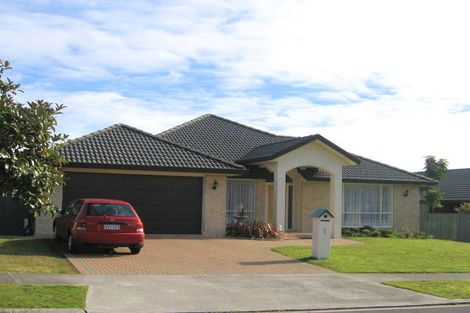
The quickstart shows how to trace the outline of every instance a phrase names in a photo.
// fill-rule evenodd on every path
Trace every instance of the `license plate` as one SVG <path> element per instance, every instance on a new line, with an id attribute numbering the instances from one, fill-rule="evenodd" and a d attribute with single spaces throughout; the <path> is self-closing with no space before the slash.
<path id="1" fill-rule="evenodd" d="M 116 224 L 104 224 L 104 229 L 107 230 L 120 230 L 120 225 Z"/>

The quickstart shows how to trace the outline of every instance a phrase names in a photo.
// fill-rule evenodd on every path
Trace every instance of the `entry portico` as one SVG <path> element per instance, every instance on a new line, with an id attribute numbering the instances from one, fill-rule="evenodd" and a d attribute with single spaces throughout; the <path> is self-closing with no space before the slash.
<path id="1" fill-rule="evenodd" d="M 314 135 L 295 139 L 290 141 L 260 146 L 244 157 L 240 162 L 244 164 L 255 165 L 266 168 L 273 173 L 273 220 L 272 222 L 285 228 L 286 224 L 286 174 L 293 169 L 304 168 L 313 168 L 320 169 L 329 174 L 330 178 L 330 188 L 329 207 L 335 214 L 333 238 L 341 238 L 342 216 L 342 176 L 343 166 L 356 165 L 360 163 L 358 159 L 326 139 L 320 135 Z M 267 222 L 267 215 L 265 219 Z"/>

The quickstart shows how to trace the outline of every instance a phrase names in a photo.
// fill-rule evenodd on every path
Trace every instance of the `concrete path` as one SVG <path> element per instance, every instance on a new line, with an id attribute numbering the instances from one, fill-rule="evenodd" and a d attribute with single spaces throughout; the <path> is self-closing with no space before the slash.
<path id="1" fill-rule="evenodd" d="M 87 302 L 87 312 L 203 312 L 304 310 L 319 309 L 375 307 L 454 303 L 460 302 L 412 292 L 392 287 L 382 285 L 374 279 L 370 280 L 364 275 L 326 274 L 238 275 L 149 275 L 130 276 L 126 275 L 66 275 L 10 274 L 1 278 L 15 283 L 36 284 L 86 284 L 90 286 Z"/>

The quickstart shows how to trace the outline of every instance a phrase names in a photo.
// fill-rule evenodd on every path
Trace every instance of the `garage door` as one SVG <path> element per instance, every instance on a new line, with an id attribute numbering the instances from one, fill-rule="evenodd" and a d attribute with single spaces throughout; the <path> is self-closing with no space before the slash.
<path id="1" fill-rule="evenodd" d="M 140 216 L 145 226 L 145 233 L 166 234 L 201 234 L 202 196 L 202 178 L 196 177 L 157 176 L 137 175 L 106 174 L 86 173 L 65 173 L 66 183 L 63 190 L 63 206 L 77 198 L 107 198 L 123 200 L 131 203 Z"/>

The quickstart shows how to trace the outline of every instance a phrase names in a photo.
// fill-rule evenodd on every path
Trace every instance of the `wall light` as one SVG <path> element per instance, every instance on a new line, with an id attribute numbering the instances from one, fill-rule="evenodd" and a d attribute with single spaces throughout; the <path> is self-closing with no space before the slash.
<path id="1" fill-rule="evenodd" d="M 403 195 L 405 196 L 403 197 L 407 197 L 409 194 L 409 190 L 406 190 Z"/>
<path id="2" fill-rule="evenodd" d="M 212 185 L 212 189 L 215 190 L 217 189 L 218 184 L 217 180 L 214 180 L 213 184 Z"/>

